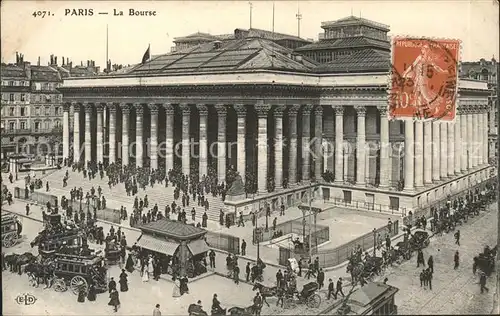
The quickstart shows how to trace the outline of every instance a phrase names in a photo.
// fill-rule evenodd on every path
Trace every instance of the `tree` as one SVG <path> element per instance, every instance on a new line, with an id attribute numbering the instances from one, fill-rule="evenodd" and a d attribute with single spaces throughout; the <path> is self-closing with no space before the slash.
<path id="1" fill-rule="evenodd" d="M 60 147 L 62 147 L 63 138 L 62 131 L 63 133 L 62 126 L 58 125 L 60 126 L 55 126 L 47 137 L 47 143 L 49 147 L 49 151 L 55 155 L 57 156 L 60 150 Z"/>

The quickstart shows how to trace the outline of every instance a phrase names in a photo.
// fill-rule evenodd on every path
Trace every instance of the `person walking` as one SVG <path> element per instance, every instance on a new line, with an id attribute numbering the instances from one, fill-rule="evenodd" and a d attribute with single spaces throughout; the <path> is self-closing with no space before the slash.
<path id="1" fill-rule="evenodd" d="M 153 311 L 153 316 L 161 316 L 160 305 L 161 304 L 156 304 L 156 306 L 154 310 Z"/>
<path id="2" fill-rule="evenodd" d="M 458 244 L 456 245 L 460 246 L 460 230 L 457 230 L 454 235 L 455 239 L 455 244 Z"/>
<path id="3" fill-rule="evenodd" d="M 26 204 L 26 216 L 28 216 L 30 212 L 30 209 L 29 204 Z"/>
<path id="4" fill-rule="evenodd" d="M 215 257 L 216 255 L 213 249 L 212 249 L 209 254 L 209 258 L 210 266 L 211 268 L 215 269 Z"/>
<path id="5" fill-rule="evenodd" d="M 486 274 L 484 272 L 480 271 L 480 285 L 481 295 L 485 289 L 488 293 L 489 291 L 489 290 L 486 286 Z"/>
<path id="6" fill-rule="evenodd" d="M 262 297 L 260 296 L 260 292 L 257 292 L 253 300 L 254 306 L 255 315 L 258 316 L 260 316 L 261 311 L 263 303 Z"/>
<path id="7" fill-rule="evenodd" d="M 108 284 L 109 293 L 110 293 L 114 290 L 116 290 L 116 280 L 115 282 L 113 277 L 111 277 L 111 279 L 109 283 Z"/>
<path id="8" fill-rule="evenodd" d="M 433 274 L 429 269 L 429 268 L 425 271 L 427 271 L 427 278 L 426 276 L 427 285 L 428 285 L 430 290 L 432 290 L 432 282 Z"/>
<path id="9" fill-rule="evenodd" d="M 345 296 L 342 290 L 342 278 L 340 277 L 337 282 L 336 286 L 335 299 L 338 297 L 338 293 L 342 294 L 342 297 L 346 297 Z"/>
<path id="10" fill-rule="evenodd" d="M 322 269 L 323 268 L 320 268 L 317 277 L 318 288 L 321 289 L 324 285 L 325 274 L 324 273 Z"/>
<path id="11" fill-rule="evenodd" d="M 332 296 L 333 296 L 335 300 L 336 298 L 336 296 L 334 292 L 335 290 L 333 281 L 330 277 L 329 281 L 328 290 L 328 294 L 327 298 L 329 301 Z"/>
<path id="12" fill-rule="evenodd" d="M 431 256 L 433 255 L 429 256 L 427 264 L 429 269 L 431 272 L 432 273 L 434 272 L 433 267 L 433 256 Z"/>
<path id="13" fill-rule="evenodd" d="M 239 277 L 240 269 L 238 265 L 235 265 L 233 269 L 233 275 L 235 284 L 239 284 Z"/>
<path id="14" fill-rule="evenodd" d="M 425 262 L 423 253 L 421 249 L 418 250 L 417 261 L 417 268 L 419 268 L 421 263 L 425 268 Z"/>
<path id="15" fill-rule="evenodd" d="M 245 240 L 243 238 L 241 246 L 241 255 L 244 256 L 246 255 L 246 247 L 247 245 Z"/>
<path id="16" fill-rule="evenodd" d="M 250 282 L 249 281 L 251 270 L 250 262 L 247 262 L 246 269 L 246 282 Z"/>
<path id="17" fill-rule="evenodd" d="M 420 286 L 425 288 L 426 286 L 426 275 L 425 270 L 424 268 L 420 274 Z"/>
<path id="18" fill-rule="evenodd" d="M 125 269 L 122 269 L 122 274 L 121 272 L 119 281 L 120 287 L 120 292 L 127 292 L 128 290 L 128 276 L 125 271 Z"/>
<path id="19" fill-rule="evenodd" d="M 459 253 L 460 252 L 456 251 L 454 257 L 454 268 L 455 270 L 458 269 L 459 265 Z"/>
<path id="20" fill-rule="evenodd" d="M 110 300 L 108 304 L 109 306 L 113 306 L 114 313 L 118 311 L 118 306 L 120 305 L 119 294 L 116 290 L 117 289 L 113 289 L 110 294 L 110 296 L 109 294 Z"/>

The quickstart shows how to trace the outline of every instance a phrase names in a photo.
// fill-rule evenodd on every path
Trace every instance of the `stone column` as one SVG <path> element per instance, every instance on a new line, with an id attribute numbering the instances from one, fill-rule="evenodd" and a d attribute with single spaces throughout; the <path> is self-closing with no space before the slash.
<path id="1" fill-rule="evenodd" d="M 84 103 L 85 109 L 85 161 L 85 167 L 87 166 L 87 162 L 92 160 L 91 151 L 92 142 L 91 141 L 91 120 L 92 108 L 93 108 L 92 104 L 86 103 L 85 105 Z"/>
<path id="2" fill-rule="evenodd" d="M 262 193 L 267 193 L 267 185 L 268 163 L 267 132 L 267 116 L 271 106 L 261 102 L 255 105 L 255 107 L 258 117 L 258 192 L 264 194 Z"/>
<path id="3" fill-rule="evenodd" d="M 310 181 L 310 149 L 311 151 L 310 142 L 310 114 L 312 109 L 312 105 L 305 105 L 302 110 L 302 182 L 307 183 Z"/>
<path id="4" fill-rule="evenodd" d="M 109 164 L 117 162 L 116 161 L 116 145 L 117 141 L 116 136 L 116 105 L 112 103 L 108 103 L 109 113 Z"/>
<path id="5" fill-rule="evenodd" d="M 164 103 L 166 122 L 166 157 L 165 166 L 166 172 L 173 169 L 174 165 L 174 108 L 171 104 L 167 103 L 165 105 Z"/>
<path id="6" fill-rule="evenodd" d="M 447 125 L 448 133 L 448 161 L 447 165 L 448 169 L 448 176 L 450 177 L 454 176 L 455 172 L 454 173 L 455 161 L 455 156 L 454 158 L 455 151 L 454 144 L 455 146 L 454 124 L 456 123 L 452 122 L 447 122 L 446 125 Z"/>
<path id="7" fill-rule="evenodd" d="M 74 109 L 73 132 L 73 155 L 74 163 L 79 163 L 81 158 L 80 145 L 80 118 L 79 120 L 80 112 L 80 104 L 76 103 L 72 103 Z"/>
<path id="8" fill-rule="evenodd" d="M 339 184 L 344 182 L 344 143 L 343 122 L 344 106 L 332 106 L 335 113 L 335 167 L 334 182 Z"/>
<path id="9" fill-rule="evenodd" d="M 158 105 L 150 103 L 152 104 L 148 104 L 150 111 L 151 124 L 150 143 L 150 169 L 158 169 Z"/>
<path id="10" fill-rule="evenodd" d="M 473 156 L 473 132 L 474 134 L 473 128 L 473 124 L 472 115 L 473 117 L 472 109 L 469 105 L 467 108 L 467 138 L 467 169 L 471 169 L 473 164 L 472 158 Z"/>
<path id="11" fill-rule="evenodd" d="M 288 108 L 289 128 L 289 177 L 288 181 L 289 187 L 294 187 L 297 182 L 297 115 L 301 105 L 293 105 Z"/>
<path id="12" fill-rule="evenodd" d="M 69 110 L 70 104 L 66 103 L 63 106 L 63 159 L 67 159 L 69 156 L 69 147 L 70 149 L 69 142 L 69 137 L 70 139 L 69 130 Z"/>
<path id="13" fill-rule="evenodd" d="M 472 147 L 472 167 L 474 168 L 478 166 L 479 156 L 480 158 L 480 152 L 478 144 L 479 144 L 479 127 L 478 116 L 478 112 L 477 103 L 474 107 L 474 112 L 472 115 L 472 125 L 473 135 L 472 142 L 473 140 Z"/>
<path id="14" fill-rule="evenodd" d="M 423 121 L 415 121 L 415 134 L 414 153 L 415 175 L 414 173 L 415 181 L 415 189 L 419 189 L 423 188 L 424 184 L 423 178 L 424 172 L 423 149 Z"/>
<path id="15" fill-rule="evenodd" d="M 460 116 L 457 111 L 454 126 L 454 150 L 455 148 L 454 155 L 454 171 L 455 175 L 456 175 L 460 174 L 461 158 L 461 133 L 460 129 L 461 127 Z"/>
<path id="16" fill-rule="evenodd" d="M 125 166 L 129 165 L 129 155 L 130 157 L 129 148 L 129 125 L 130 107 L 129 105 L 125 103 L 121 103 L 120 105 L 122 110 L 122 147 L 121 151 L 122 159 L 122 165 Z"/>
<path id="17" fill-rule="evenodd" d="M 413 121 L 409 120 L 406 120 L 405 123 L 404 133 L 405 137 L 404 149 L 405 153 L 404 160 L 404 191 L 414 191 L 414 134 Z"/>
<path id="18" fill-rule="evenodd" d="M 365 185 L 366 171 L 366 152 L 365 154 L 366 138 L 365 120 L 366 116 L 366 107 L 362 106 L 354 106 L 357 113 L 357 143 L 356 158 L 357 162 L 356 167 L 356 185 Z"/>
<path id="19" fill-rule="evenodd" d="M 440 179 L 440 167 L 441 163 L 440 154 L 440 146 L 441 148 L 440 139 L 440 122 L 438 121 L 433 121 L 432 124 L 432 137 L 433 141 L 432 152 L 432 178 L 434 182 L 439 181 Z"/>
<path id="20" fill-rule="evenodd" d="M 224 104 L 219 104 L 215 106 L 218 116 L 218 146 L 217 157 L 218 165 L 217 169 L 218 175 L 218 182 L 221 183 L 225 182 L 226 178 L 226 128 L 227 108 Z"/>
<path id="21" fill-rule="evenodd" d="M 277 191 L 283 188 L 283 127 L 283 113 L 285 109 L 285 105 L 278 105 L 274 108 L 275 130 L 274 155 L 274 161 L 275 167 L 274 165 L 275 175 L 275 187 Z"/>
<path id="22" fill-rule="evenodd" d="M 427 121 L 423 123 L 424 125 L 424 135 L 423 146 L 424 152 L 423 156 L 424 174 L 424 185 L 431 184 L 432 182 L 432 159 L 433 161 L 432 152 L 433 143 L 432 132 L 432 121 Z"/>
<path id="23" fill-rule="evenodd" d="M 447 145 L 448 139 L 448 130 L 447 123 L 443 122 L 440 122 L 440 147 L 441 151 L 440 156 L 440 178 L 445 179 L 447 178 L 448 174 L 448 169 L 447 165 L 448 159 L 448 143 Z"/>
<path id="24" fill-rule="evenodd" d="M 200 118 L 199 139 L 199 179 L 201 180 L 203 177 L 203 175 L 208 176 L 208 151 L 207 132 L 207 128 L 208 110 L 206 105 L 201 105 L 197 105 Z M 237 159 L 240 159 L 239 155 Z"/>
<path id="25" fill-rule="evenodd" d="M 103 133 L 103 105 L 99 103 L 100 104 L 96 104 L 97 117 L 97 121 L 96 142 L 96 153 L 97 163 L 102 163 L 104 160 L 104 155 L 103 138 L 104 134 Z"/>
<path id="26" fill-rule="evenodd" d="M 314 166 L 315 174 L 315 178 L 316 182 L 322 180 L 322 164 L 324 160 L 323 149 L 322 151 L 323 142 L 322 138 L 323 128 L 322 124 L 323 114 L 323 109 L 321 105 L 320 105 L 315 108 L 315 133 L 314 150 L 315 162 Z M 324 163 L 326 164 L 326 160 Z"/>
<path id="27" fill-rule="evenodd" d="M 489 148 L 489 137 L 488 114 L 487 112 L 488 108 L 488 104 L 483 107 L 484 112 L 482 113 L 483 119 L 483 125 L 482 123 L 483 129 L 483 165 L 488 165 L 489 163 L 489 156 L 488 152 Z"/>
<path id="28" fill-rule="evenodd" d="M 460 165 L 461 173 L 465 173 L 467 171 L 468 165 L 467 157 L 468 147 L 467 139 L 468 137 L 467 116 L 465 107 L 461 107 L 459 108 L 458 109 L 458 115 L 460 118 L 460 123 L 461 145 L 460 143 L 461 150 Z"/>
<path id="29" fill-rule="evenodd" d="M 185 104 L 180 104 L 182 112 L 182 174 L 189 176 L 190 174 L 190 132 L 189 134 L 190 126 L 190 109 L 189 105 Z"/>
<path id="30" fill-rule="evenodd" d="M 136 154 L 135 152 L 136 160 L 136 167 L 138 168 L 143 166 L 143 113 L 144 115 L 143 105 L 139 103 L 134 104 L 136 111 Z"/>
<path id="31" fill-rule="evenodd" d="M 379 188 L 388 188 L 389 184 L 390 170 L 389 171 L 390 158 L 389 154 L 390 150 L 389 129 L 389 123 L 387 115 L 387 105 L 377 106 L 378 111 L 380 115 L 380 154 L 379 158 L 380 166 L 380 181 Z"/>

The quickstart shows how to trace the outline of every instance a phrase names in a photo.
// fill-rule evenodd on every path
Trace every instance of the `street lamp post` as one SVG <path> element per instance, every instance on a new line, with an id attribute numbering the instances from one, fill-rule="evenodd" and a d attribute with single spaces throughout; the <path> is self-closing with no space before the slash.
<path id="1" fill-rule="evenodd" d="M 374 244 L 373 251 L 373 255 L 375 258 L 376 254 L 376 230 L 374 227 L 373 229 Z"/>
<path id="2" fill-rule="evenodd" d="M 312 228 L 311 230 L 312 222 L 311 224 L 312 218 L 312 194 L 311 196 L 312 190 L 312 182 L 311 180 L 309 187 L 309 197 L 308 195 L 309 201 L 309 243 L 309 256 L 312 260 Z"/>

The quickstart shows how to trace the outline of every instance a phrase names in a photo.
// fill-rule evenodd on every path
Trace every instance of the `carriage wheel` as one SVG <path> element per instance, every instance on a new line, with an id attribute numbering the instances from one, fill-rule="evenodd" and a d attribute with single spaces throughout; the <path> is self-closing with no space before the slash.
<path id="1" fill-rule="evenodd" d="M 70 282 L 70 287 L 72 291 L 75 295 L 78 295 L 80 287 L 84 287 L 84 291 L 87 292 L 88 288 L 88 286 L 87 282 L 83 277 L 79 276 L 76 276 L 72 278 Z"/>
<path id="2" fill-rule="evenodd" d="M 3 246 L 7 248 L 14 246 L 17 240 L 17 238 L 16 234 L 7 234 L 2 241 Z"/>
<path id="3" fill-rule="evenodd" d="M 56 279 L 54 282 L 53 286 L 55 291 L 58 292 L 63 292 L 67 291 L 67 287 L 65 282 L 64 279 Z"/>
<path id="4" fill-rule="evenodd" d="M 321 303 L 321 297 L 317 294 L 315 294 L 311 296 L 307 299 L 306 305 L 310 308 L 319 308 L 319 307 Z"/>
<path id="5" fill-rule="evenodd" d="M 294 305 L 294 301 L 293 297 L 285 297 L 283 303 L 284 310 L 285 309 L 289 309 L 293 307 Z"/>

